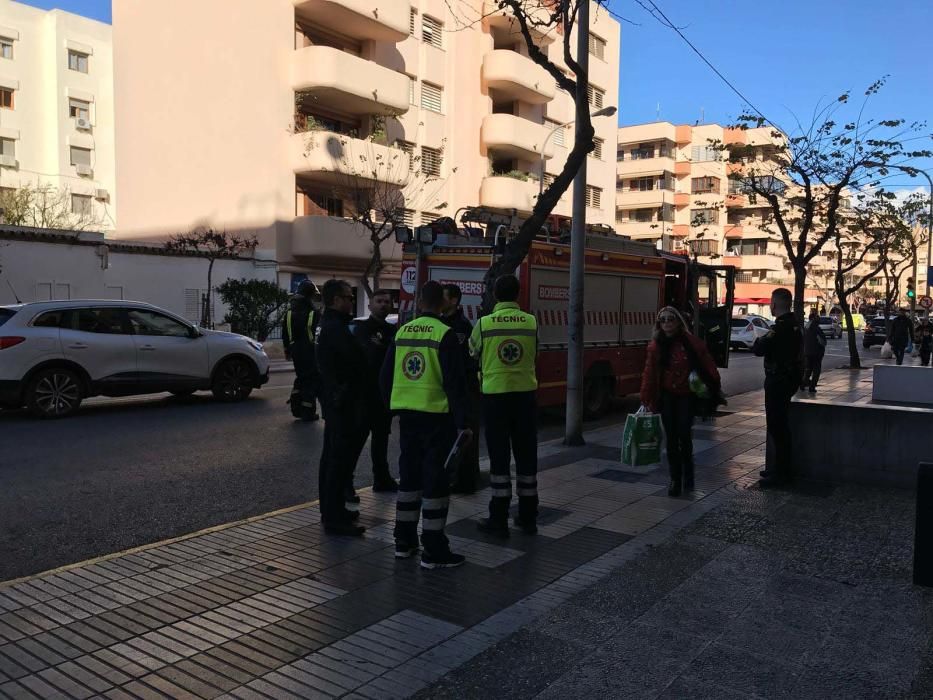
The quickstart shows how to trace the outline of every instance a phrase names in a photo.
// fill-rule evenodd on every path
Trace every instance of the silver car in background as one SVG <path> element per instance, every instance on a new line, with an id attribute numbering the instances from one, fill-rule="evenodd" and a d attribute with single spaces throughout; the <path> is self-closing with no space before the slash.
<path id="1" fill-rule="evenodd" d="M 43 301 L 0 307 L 0 408 L 26 407 L 39 417 L 64 417 L 75 412 L 84 398 L 97 395 L 120 396 L 165 392 L 186 396 L 200 390 L 211 390 L 217 399 L 229 402 L 242 400 L 269 380 L 269 360 L 260 343 L 242 335 L 201 329 L 165 310 L 141 302 L 96 300 Z"/>
<path id="2" fill-rule="evenodd" d="M 730 347 L 733 349 L 743 349 L 750 350 L 757 339 L 766 335 L 771 329 L 770 325 L 767 320 L 759 316 L 750 315 L 734 317 L 731 322 L 731 332 Z"/>

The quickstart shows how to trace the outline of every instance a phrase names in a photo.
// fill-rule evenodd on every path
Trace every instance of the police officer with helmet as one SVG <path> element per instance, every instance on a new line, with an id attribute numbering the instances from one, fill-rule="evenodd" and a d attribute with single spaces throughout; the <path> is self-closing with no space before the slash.
<path id="1" fill-rule="evenodd" d="M 480 362 L 486 443 L 490 461 L 490 479 L 492 491 L 488 519 L 483 519 L 478 526 L 481 531 L 501 537 L 509 537 L 508 517 L 512 494 L 511 487 L 510 463 L 513 453 L 516 465 L 516 484 L 519 507 L 515 525 L 526 534 L 536 534 L 538 501 L 537 482 L 536 370 L 537 338 L 537 322 L 534 316 L 522 311 L 517 303 L 521 285 L 514 275 L 506 275 L 497 279 L 494 288 L 496 304 L 492 313 L 479 319 L 470 338 L 470 351 Z"/>
<path id="2" fill-rule="evenodd" d="M 468 441 L 472 436 L 468 423 L 462 352 L 455 334 L 440 317 L 443 301 L 443 288 L 437 281 L 429 281 L 422 287 L 419 298 L 421 315 L 398 329 L 394 343 L 387 354 L 380 376 L 383 395 L 391 410 L 399 415 L 400 440 L 399 481 L 395 530 L 396 558 L 410 558 L 418 551 L 417 529 L 420 515 L 422 523 L 421 543 L 424 549 L 420 567 L 427 569 L 450 568 L 464 564 L 464 556 L 450 552 L 448 539 L 444 533 L 449 506 L 449 482 L 445 467 L 446 459 L 460 432 Z"/>
<path id="3" fill-rule="evenodd" d="M 284 319 L 282 333 L 286 359 L 292 359 L 295 372 L 295 378 L 289 402 L 293 416 L 304 421 L 313 421 L 319 418 L 316 409 L 319 377 L 315 349 L 315 342 L 319 316 L 314 306 L 314 300 L 319 291 L 311 280 L 305 279 L 298 286 Z"/>

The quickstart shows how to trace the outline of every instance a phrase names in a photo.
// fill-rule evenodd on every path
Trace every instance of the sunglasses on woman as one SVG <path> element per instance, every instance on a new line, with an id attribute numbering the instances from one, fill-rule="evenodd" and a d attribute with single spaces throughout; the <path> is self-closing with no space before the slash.
<path id="1" fill-rule="evenodd" d="M 672 315 L 663 315 L 659 317 L 659 322 L 663 323 L 670 322 L 677 322 L 677 317 Z"/>

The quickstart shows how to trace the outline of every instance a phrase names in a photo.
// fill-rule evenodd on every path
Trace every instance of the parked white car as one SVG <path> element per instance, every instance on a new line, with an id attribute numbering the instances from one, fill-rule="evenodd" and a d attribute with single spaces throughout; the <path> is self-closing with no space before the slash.
<path id="1" fill-rule="evenodd" d="M 38 302 L 0 307 L 0 408 L 26 407 L 40 417 L 64 417 L 75 412 L 84 398 L 97 395 L 120 396 L 164 392 L 185 396 L 199 390 L 211 390 L 217 399 L 229 402 L 243 400 L 269 379 L 269 360 L 260 343 L 242 335 L 201 329 L 165 310 L 144 303 L 125 301 L 74 300 Z"/>
<path id="2" fill-rule="evenodd" d="M 732 349 L 751 349 L 757 339 L 764 336 L 771 330 L 770 325 L 767 320 L 762 317 L 756 316 L 740 316 L 732 318 L 731 327 L 731 338 L 730 345 Z"/>

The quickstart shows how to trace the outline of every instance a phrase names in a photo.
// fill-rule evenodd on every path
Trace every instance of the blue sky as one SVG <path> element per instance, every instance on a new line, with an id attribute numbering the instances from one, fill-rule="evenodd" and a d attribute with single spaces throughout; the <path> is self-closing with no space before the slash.
<path id="1" fill-rule="evenodd" d="M 927 133 L 933 132 L 933 77 L 926 33 L 933 24 L 933 3 L 929 0 L 780 0 L 771 3 L 742 0 L 654 0 L 659 7 L 730 81 L 770 119 L 779 124 L 792 123 L 794 113 L 804 122 L 820 100 L 832 99 L 848 89 L 859 95 L 873 80 L 889 74 L 888 85 L 868 109 L 876 117 L 929 121 Z M 660 119 L 692 124 L 702 117 L 708 122 L 730 123 L 743 109 L 741 99 L 725 86 L 673 31 L 663 26 L 633 0 L 609 0 L 609 8 L 639 25 L 623 23 L 619 124 L 633 124 L 656 120 L 660 104 Z M 110 0 L 27 0 L 29 4 L 48 9 L 54 7 L 110 22 Z M 916 182 L 905 176 L 888 181 L 889 186 L 913 187 Z M 918 148 L 933 148 L 933 141 L 914 141 Z M 918 165 L 933 169 L 933 160 Z"/>

